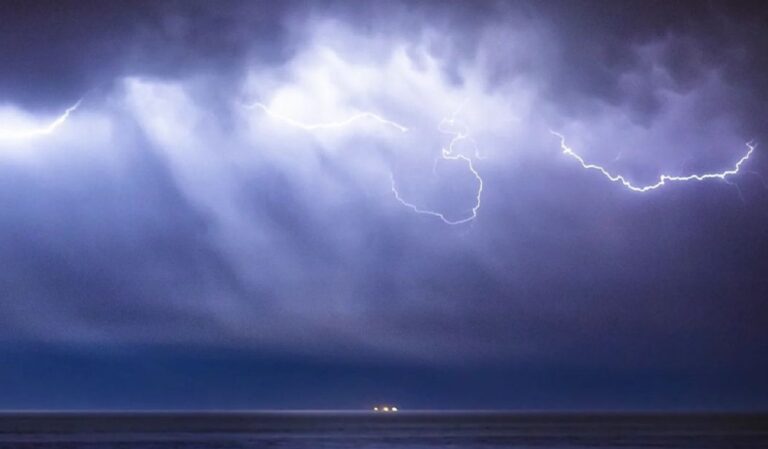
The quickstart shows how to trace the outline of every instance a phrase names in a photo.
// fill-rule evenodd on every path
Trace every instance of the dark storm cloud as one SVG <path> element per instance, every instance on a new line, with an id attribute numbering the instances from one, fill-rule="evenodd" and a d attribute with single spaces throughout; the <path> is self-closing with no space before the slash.
<path id="1" fill-rule="evenodd" d="M 40 108 L 50 108 L 51 104 L 70 104 L 87 93 L 109 87 L 114 79 L 133 74 L 147 74 L 166 77 L 179 77 L 194 71 L 214 71 L 225 77 L 237 77 L 245 58 L 268 64 L 285 58 L 291 48 L 281 42 L 285 32 L 280 19 L 290 3 L 228 1 L 220 3 L 197 1 L 117 1 L 108 3 L 97 1 L 47 1 L 31 2 L 9 0 L 4 2 L 0 31 L 2 69 L 0 69 L 0 94 L 2 98 Z"/>
<path id="2" fill-rule="evenodd" d="M 0 22 L 0 97 L 9 117 L 57 111 L 85 95 L 85 102 L 58 133 L 27 143 L 0 142 L 0 263 L 0 340 L 7 344 L 209 346 L 234 350 L 335 357 L 345 363 L 439 363 L 455 367 L 469 361 L 496 373 L 522 366 L 537 373 L 605 371 L 625 380 L 629 368 L 649 375 L 731 365 L 744 379 L 755 377 L 744 365 L 765 347 L 766 248 L 766 159 L 758 151 L 733 186 L 718 182 L 675 185 L 645 194 L 632 193 L 561 154 L 549 128 L 559 131 L 586 157 L 642 183 L 655 181 L 659 174 L 730 169 L 752 138 L 768 141 L 764 126 L 766 43 L 758 32 L 766 13 L 717 4 L 559 2 L 541 3 L 333 2 L 170 2 L 8 2 Z M 475 222 L 455 227 L 400 206 L 390 192 L 390 171 L 408 199 L 462 218 L 471 209 L 476 184 L 460 162 L 432 163 L 450 139 L 435 126 L 466 100 L 462 113 L 483 156 L 474 163 L 484 180 L 482 207 Z M 274 104 L 301 118 L 342 117 L 367 109 L 412 128 L 405 134 L 367 122 L 347 132 L 305 133 L 244 106 L 257 101 Z"/>

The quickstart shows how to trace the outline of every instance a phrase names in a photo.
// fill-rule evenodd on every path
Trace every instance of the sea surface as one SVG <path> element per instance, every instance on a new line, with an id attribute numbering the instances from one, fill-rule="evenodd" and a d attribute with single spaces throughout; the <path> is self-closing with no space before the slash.
<path id="1" fill-rule="evenodd" d="M 399 412 L 395 414 L 380 414 L 360 412 L 112 413 L 0 413 L 0 449 L 178 449 L 283 448 L 287 449 L 384 448 L 452 448 L 456 449 L 509 448 L 682 448 L 699 449 L 768 448 L 768 415 L 742 414 L 581 414 L 470 412 Z"/>

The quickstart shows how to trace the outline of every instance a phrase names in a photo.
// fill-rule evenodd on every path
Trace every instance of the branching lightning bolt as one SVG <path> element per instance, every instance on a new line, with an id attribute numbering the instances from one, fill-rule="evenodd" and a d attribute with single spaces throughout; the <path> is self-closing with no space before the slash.
<path id="1" fill-rule="evenodd" d="M 474 205 L 469 216 L 456 220 L 449 219 L 445 214 L 427 209 L 423 209 L 403 199 L 396 187 L 394 175 L 390 173 L 391 185 L 391 190 L 399 203 L 419 214 L 429 215 L 440 218 L 445 224 L 454 225 L 466 223 L 475 219 L 481 204 L 481 197 L 483 189 L 483 181 L 473 164 L 472 159 L 453 150 L 454 146 L 463 141 L 470 142 L 474 149 L 475 157 L 480 158 L 479 152 L 476 144 L 469 134 L 467 126 L 456 119 L 463 105 L 448 118 L 443 119 L 437 129 L 442 133 L 453 136 L 447 148 L 442 149 L 441 154 L 442 160 L 460 160 L 465 162 L 468 168 L 477 180 L 479 185 Z M 373 120 L 402 132 L 407 132 L 409 128 L 399 123 L 389 120 L 370 112 L 361 112 L 341 121 L 308 123 L 278 113 L 264 103 L 258 102 L 245 106 L 249 109 L 259 109 L 271 117 L 294 127 L 310 132 L 320 130 L 342 128 L 349 126 L 360 120 Z"/>
<path id="2" fill-rule="evenodd" d="M 695 174 L 683 176 L 677 176 L 662 174 L 656 183 L 642 186 L 638 186 L 633 184 L 623 176 L 613 174 L 603 167 L 599 165 L 587 162 L 571 148 L 566 143 L 563 135 L 553 131 L 549 131 L 560 139 L 560 146 L 564 154 L 568 155 L 578 161 L 583 168 L 589 170 L 595 170 L 601 173 L 612 182 L 618 182 L 630 190 L 641 193 L 657 189 L 664 186 L 669 182 L 703 181 L 713 179 L 725 180 L 728 177 L 739 173 L 743 164 L 750 158 L 756 148 L 756 144 L 751 141 L 746 143 L 748 150 L 737 162 L 733 168 L 725 171 L 715 173 Z"/>
<path id="3" fill-rule="evenodd" d="M 464 123 L 457 121 L 456 117 L 464 106 L 462 104 L 449 118 L 445 118 L 438 124 L 438 130 L 442 133 L 453 136 L 448 145 L 441 150 L 441 156 L 443 160 L 460 160 L 466 162 L 468 168 L 478 182 L 478 187 L 474 204 L 469 215 L 465 218 L 454 220 L 450 219 L 443 213 L 427 209 L 423 209 L 414 204 L 403 199 L 397 189 L 394 175 L 391 174 L 391 190 L 398 202 L 417 213 L 436 217 L 440 219 L 445 223 L 449 225 L 458 225 L 470 222 L 476 218 L 481 205 L 481 201 L 484 184 L 482 178 L 474 166 L 472 159 L 455 151 L 454 146 L 463 141 L 467 141 L 471 143 L 475 151 L 475 157 L 480 158 L 478 148 L 473 138 L 469 135 L 468 128 Z"/>
<path id="4" fill-rule="evenodd" d="M 302 122 L 281 114 L 275 111 L 263 103 L 257 102 L 251 105 L 245 106 L 250 109 L 260 109 L 271 117 L 294 127 L 309 131 L 338 128 L 342 128 L 361 120 L 373 120 L 385 125 L 392 127 L 402 132 L 407 132 L 408 128 L 400 124 L 382 117 L 376 114 L 369 112 L 362 112 L 351 116 L 344 120 L 332 122 L 310 123 Z"/>
<path id="5" fill-rule="evenodd" d="M 72 106 L 68 108 L 57 118 L 45 127 L 13 131 L 5 130 L 0 130 L 0 141 L 13 141 L 33 139 L 39 137 L 51 134 L 66 122 L 69 117 L 81 104 L 82 100 L 80 100 Z"/>

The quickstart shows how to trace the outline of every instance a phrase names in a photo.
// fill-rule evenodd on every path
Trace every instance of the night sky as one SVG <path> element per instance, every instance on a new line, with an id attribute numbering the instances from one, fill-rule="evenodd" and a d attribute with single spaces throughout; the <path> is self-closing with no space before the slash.
<path id="1" fill-rule="evenodd" d="M 0 409 L 362 409 L 384 401 L 406 408 L 768 410 L 768 10 L 738 2 L 604 1 L 457 2 L 123 1 L 0 1 Z M 661 175 L 709 179 L 672 180 L 642 193 L 631 189 L 658 184 Z"/>

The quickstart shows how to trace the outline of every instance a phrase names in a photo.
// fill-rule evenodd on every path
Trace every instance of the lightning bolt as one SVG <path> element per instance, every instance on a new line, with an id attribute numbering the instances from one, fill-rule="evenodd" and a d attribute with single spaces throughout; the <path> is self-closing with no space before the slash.
<path id="1" fill-rule="evenodd" d="M 464 218 L 456 220 L 449 219 L 445 214 L 439 212 L 421 208 L 405 200 L 397 190 L 394 174 L 390 174 L 391 190 L 398 202 L 417 213 L 436 217 L 441 219 L 445 224 L 454 225 L 466 223 L 475 219 L 481 204 L 481 197 L 483 189 L 483 181 L 478 172 L 475 168 L 472 159 L 455 151 L 454 146 L 463 141 L 469 142 L 474 148 L 475 157 L 480 158 L 479 151 L 474 139 L 469 135 L 468 128 L 463 122 L 459 122 L 456 118 L 463 106 L 462 104 L 449 118 L 443 118 L 437 128 L 442 133 L 451 135 L 452 139 L 447 147 L 442 149 L 440 157 L 444 160 L 463 161 L 477 180 L 479 185 L 474 206 L 471 208 L 470 215 Z M 402 132 L 407 132 L 410 128 L 370 112 L 362 112 L 351 116 L 341 121 L 312 123 L 303 122 L 276 112 L 264 103 L 257 102 L 250 105 L 244 105 L 248 109 L 259 109 L 271 117 L 293 127 L 309 132 L 320 130 L 343 128 L 351 125 L 360 120 L 373 120 Z"/>
<path id="2" fill-rule="evenodd" d="M 599 165 L 587 162 L 571 148 L 566 143 L 563 135 L 550 130 L 550 133 L 556 136 L 560 139 L 560 146 L 564 154 L 565 154 L 577 160 L 584 169 L 598 171 L 611 181 L 619 183 L 628 189 L 632 191 L 643 193 L 663 187 L 669 182 L 703 181 L 713 179 L 725 180 L 728 177 L 739 173 L 743 164 L 750 159 L 757 145 L 751 141 L 746 143 L 748 150 L 737 162 L 733 168 L 725 171 L 714 173 L 695 174 L 683 176 L 677 176 L 662 174 L 656 183 L 642 186 L 638 186 L 633 184 L 623 176 L 610 173 L 607 169 Z"/>
<path id="3" fill-rule="evenodd" d="M 372 120 L 387 126 L 393 127 L 401 132 L 407 132 L 408 128 L 400 124 L 370 112 L 362 112 L 351 116 L 341 121 L 314 123 L 306 123 L 278 113 L 263 103 L 257 102 L 251 105 L 245 105 L 249 109 L 259 109 L 263 111 L 271 117 L 294 127 L 302 129 L 306 131 L 313 131 L 327 129 L 341 128 L 346 127 L 360 120 Z"/>
<path id="4" fill-rule="evenodd" d="M 77 101 L 74 105 L 68 108 L 57 118 L 45 127 L 13 131 L 0 129 L 0 141 L 16 141 L 33 139 L 39 137 L 52 134 L 57 129 L 64 124 L 72 113 L 80 106 L 82 99 Z"/>
<path id="5" fill-rule="evenodd" d="M 448 146 L 441 149 L 441 159 L 455 161 L 460 160 L 466 163 L 467 167 L 478 182 L 478 186 L 475 198 L 475 202 L 470 211 L 469 215 L 463 218 L 454 220 L 450 219 L 443 213 L 432 210 L 421 208 L 414 204 L 404 200 L 397 189 L 394 175 L 390 174 L 391 184 L 391 190 L 397 201 L 408 208 L 419 214 L 433 216 L 438 218 L 448 225 L 458 225 L 470 222 L 476 218 L 481 205 L 481 200 L 484 186 L 483 179 L 475 168 L 472 159 L 462 154 L 455 151 L 454 146 L 463 141 L 467 141 L 473 146 L 475 157 L 480 158 L 479 151 L 475 141 L 469 134 L 468 126 L 464 123 L 457 120 L 457 116 L 465 105 L 461 104 L 449 118 L 442 119 L 438 126 L 438 131 L 452 136 Z"/>

